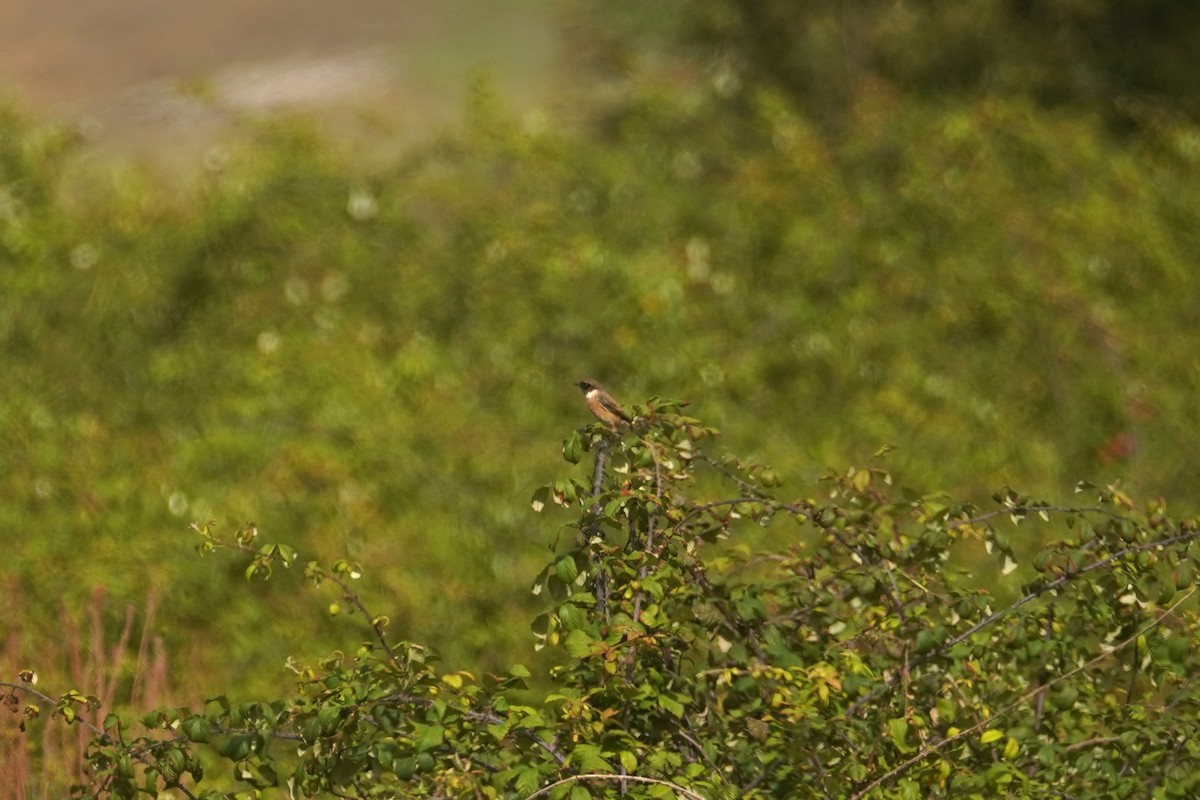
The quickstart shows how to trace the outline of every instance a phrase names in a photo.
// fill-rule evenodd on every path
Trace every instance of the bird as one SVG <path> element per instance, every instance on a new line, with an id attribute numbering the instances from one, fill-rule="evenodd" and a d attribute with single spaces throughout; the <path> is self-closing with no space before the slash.
<path id="1" fill-rule="evenodd" d="M 586 379 L 576 383 L 584 393 L 585 399 L 589 408 L 594 415 L 615 431 L 624 426 L 632 426 L 633 421 L 611 395 L 606 392 L 600 384 L 592 380 Z"/>

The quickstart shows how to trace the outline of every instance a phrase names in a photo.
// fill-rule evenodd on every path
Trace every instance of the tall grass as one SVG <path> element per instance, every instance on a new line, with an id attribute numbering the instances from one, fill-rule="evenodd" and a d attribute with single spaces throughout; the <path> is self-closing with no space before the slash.
<path id="1" fill-rule="evenodd" d="M 20 583 L 14 579 L 3 588 L 5 619 L 9 626 L 0 651 L 0 697 L 8 713 L 0 715 L 0 798 L 7 800 L 45 800 L 62 797 L 70 785 L 85 782 L 84 751 L 94 731 L 102 729 L 104 717 L 112 710 L 146 710 L 170 703 L 175 695 L 168 682 L 168 658 L 163 639 L 154 629 L 161 596 L 158 587 L 150 586 L 141 610 L 130 604 L 114 615 L 103 588 L 95 587 L 81 610 L 62 600 L 57 632 L 23 630 L 15 621 L 30 618 L 22 613 L 23 590 Z M 65 725 L 53 718 L 55 694 L 70 688 L 99 699 L 99 706 L 82 712 L 74 725 Z M 34 669 L 39 681 L 33 687 L 17 681 L 19 671 Z M 36 717 L 30 715 L 35 707 L 41 711 Z M 44 695 L 39 687 L 51 687 Z"/>

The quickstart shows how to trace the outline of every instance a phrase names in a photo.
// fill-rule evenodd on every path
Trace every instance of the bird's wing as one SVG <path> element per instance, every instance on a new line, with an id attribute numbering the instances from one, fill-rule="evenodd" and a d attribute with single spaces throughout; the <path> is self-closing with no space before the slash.
<path id="1" fill-rule="evenodd" d="M 615 400 L 606 394 L 602 394 L 598 399 L 603 408 L 604 408 L 625 422 L 633 423 L 631 419 Z"/>

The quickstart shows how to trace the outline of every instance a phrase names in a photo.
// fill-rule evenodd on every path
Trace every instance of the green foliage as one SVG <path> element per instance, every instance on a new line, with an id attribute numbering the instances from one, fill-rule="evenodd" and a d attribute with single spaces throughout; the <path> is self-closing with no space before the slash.
<path id="1" fill-rule="evenodd" d="M 536 504 L 587 502 L 593 485 L 575 474 L 552 482 L 555 454 L 546 439 L 584 414 L 571 381 L 594 375 L 625 397 L 669 391 L 727 432 L 733 450 L 778 467 L 754 475 L 765 492 L 784 474 L 808 484 L 829 464 L 860 463 L 883 441 L 898 445 L 888 464 L 916 486 L 950 486 L 963 503 L 983 504 L 997 484 L 1052 496 L 1082 475 L 1142 497 L 1171 497 L 1175 514 L 1197 509 L 1191 441 L 1200 421 L 1193 343 L 1196 253 L 1200 251 L 1199 133 L 1189 114 L 1195 70 L 1152 72 L 1192 35 L 1194 13 L 1171 6 L 1172 32 L 1130 26 L 1130 45 L 1153 40 L 1126 87 L 1099 61 L 1131 57 L 1124 48 L 1094 52 L 1083 23 L 1122 31 L 1117 5 L 1089 2 L 1039 10 L 1022 26 L 1012 3 L 868 4 L 839 24 L 844 5 L 713 2 L 674 15 L 643 3 L 624 35 L 704 44 L 705 59 L 664 60 L 635 47 L 604 50 L 624 81 L 602 86 L 573 81 L 570 110 L 515 118 L 481 82 L 462 126 L 383 169 L 344 160 L 295 123 L 267 123 L 206 159 L 203 175 L 182 191 L 130 170 L 107 174 L 75 157 L 71 136 L 4 111 L 0 119 L 0 349 L 0 528 L 9 532 L 1 589 L 15 628 L 65 643 L 62 623 L 94 587 L 105 587 L 117 629 L 122 606 L 156 593 L 174 681 L 200 696 L 227 694 L 231 707 L 273 691 L 285 656 L 314 663 L 355 605 L 296 593 L 306 563 L 370 567 L 359 598 L 398 640 L 423 642 L 471 674 L 500 673 L 514 660 L 530 660 L 533 692 L 552 680 L 540 659 L 564 649 L 592 658 L 595 609 L 569 599 L 611 551 L 559 553 L 539 597 L 567 593 L 533 627 L 548 647 L 526 659 L 525 622 L 544 608 L 520 589 L 541 566 L 545 540 L 516 501 L 532 482 L 548 482 Z M 246 564 L 194 559 L 175 542 L 191 518 L 249 536 L 248 518 L 295 551 L 261 551 Z M 1031 538 L 991 541 L 1021 564 L 1061 570 L 1062 554 L 1037 538 L 1063 535 L 1025 511 Z M 667 614 L 679 575 L 633 577 L 616 564 L 609 580 L 644 598 L 641 614 Z M 876 727 L 899 750 L 926 741 L 899 708 Z M 793 542 L 779 524 L 738 533 L 752 552 Z M 932 619 L 910 639 L 918 656 L 933 658 L 947 636 Z M 566 460 L 582 464 L 597 443 L 581 432 L 563 442 Z M 985 545 L 954 539 L 957 568 L 974 569 Z M 800 27 L 805 47 L 760 48 L 751 34 L 782 37 Z M 661 693 L 635 701 L 671 716 L 687 698 Z M 861 61 L 824 57 L 855 41 L 842 31 L 866 32 Z M 1114 138 L 1109 98 L 1137 123 Z M 45 653 L 44 642 L 25 635 L 13 662 Z M 133 658 L 115 664 L 117 688 L 135 683 Z M 604 499 L 601 514 L 618 519 L 629 503 L 618 494 Z M 857 592 L 881 592 L 879 574 L 855 575 Z M 624 765 L 619 748 L 577 759 Z M 764 611 L 748 593 L 739 611 L 757 620 Z M 46 666 L 47 682 L 70 685 L 66 669 Z M 717 496 L 704 466 L 696 496 Z M 737 585 L 716 562 L 714 588 Z M 246 568 L 273 581 L 243 588 Z M 1031 24 L 1040 15 L 1064 15 L 1057 27 Z M 1001 603 L 1023 596 L 1000 580 Z M 739 515 L 764 513 L 752 497 Z"/>
<path id="2" fill-rule="evenodd" d="M 880 464 L 827 475 L 820 497 L 784 498 L 774 471 L 710 451 L 713 431 L 674 403 L 651 399 L 632 433 L 620 439 L 598 424 L 576 432 L 594 459 L 596 494 L 577 475 L 537 491 L 534 505 L 569 509 L 572 542 L 544 568 L 534 585 L 547 610 L 532 623 L 538 644 L 553 656 L 541 690 L 525 666 L 488 676 L 443 666 L 431 649 L 391 637 L 386 617 L 372 616 L 351 585 L 362 572 L 347 562 L 305 570 L 313 585 L 331 584 L 371 635 L 353 654 L 337 652 L 297 671 L 296 692 L 246 704 L 218 697 L 199 707 L 153 712 L 137 723 L 111 715 L 92 732 L 90 783 L 75 788 L 76 798 L 130 798 L 174 789 L 192 797 L 319 796 L 360 797 L 549 797 L 830 798 L 999 796 L 1036 799 L 1051 796 L 1190 797 L 1197 790 L 1192 746 L 1200 718 L 1200 626 L 1194 600 L 1200 520 L 1172 517 L 1160 501 L 1139 510 L 1120 488 L 1079 485 L 1080 506 L 1059 507 L 1004 488 L 990 508 L 897 487 Z M 256 530 L 243 529 L 227 540 L 200 526 L 201 551 L 242 551 L 258 576 L 294 558 L 282 545 L 255 545 Z M 71 709 L 96 702 L 71 691 L 53 707 L 66 723 L 86 724 Z M 750 546 L 763 527 L 777 528 L 778 549 L 757 550 Z M 26 682 L 7 691 L 55 702 Z"/>
<path id="3" fill-rule="evenodd" d="M 1140 124 L 1155 113 L 1200 115 L 1200 81 L 1190 63 L 1200 40 L 1200 10 L 1185 0 L 1151 0 L 1135 4 L 1113 0 L 1037 3 L 1020 0 L 967 0 L 951 4 L 931 2 L 865 2 L 851 6 L 830 0 L 796 3 L 785 0 L 687 0 L 668 6 L 630 2 L 582 2 L 574 4 L 592 44 L 581 48 L 594 65 L 621 72 L 650 55 L 682 59 L 711 72 L 722 85 L 759 84 L 783 92 L 815 118 L 838 119 L 856 103 L 864 86 L 882 83 L 919 97 L 964 100 L 986 95 L 1025 98 L 1047 107 L 1097 111 L 1119 122 Z"/>

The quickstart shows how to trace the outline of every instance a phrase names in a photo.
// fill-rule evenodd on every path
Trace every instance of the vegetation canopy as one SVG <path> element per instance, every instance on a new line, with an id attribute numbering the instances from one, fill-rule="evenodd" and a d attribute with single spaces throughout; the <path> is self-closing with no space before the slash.
<path id="1" fill-rule="evenodd" d="M 354 563 L 302 566 L 310 584 L 332 590 L 329 612 L 358 620 L 370 634 L 359 647 L 295 669 L 295 690 L 246 704 L 215 697 L 199 707 L 153 711 L 139 720 L 98 714 L 97 699 L 72 690 L 52 695 L 30 670 L 4 688 L 6 704 L 29 725 L 73 724 L 87 731 L 86 770 L 72 797 L 125 799 L 171 792 L 195 798 L 294 796 L 498 798 L 673 797 L 699 798 L 1195 797 L 1200 700 L 1194 579 L 1200 523 L 1170 516 L 1161 501 L 1138 508 L 1118 487 L 1077 486 L 1078 505 L 1061 507 L 1002 488 L 989 508 L 898 487 L 881 463 L 826 476 L 812 497 L 787 495 L 775 470 L 718 453 L 710 429 L 674 402 L 650 399 L 631 433 L 619 439 L 598 423 L 579 429 L 564 442 L 563 456 L 574 465 L 592 454 L 592 474 L 576 471 L 534 492 L 533 510 L 570 516 L 561 531 L 571 540 L 538 575 L 533 588 L 547 609 L 531 623 L 537 647 L 553 654 L 545 675 L 517 665 L 504 673 L 477 675 L 444 663 L 426 646 L 393 638 L 385 610 L 366 607 L 355 588 L 364 571 Z M 199 553 L 244 559 L 246 578 L 265 579 L 298 562 L 290 546 L 263 543 L 254 524 L 226 535 L 198 523 Z M 780 548 L 753 547 L 766 526 Z"/>
<path id="2" fill-rule="evenodd" d="M 389 162 L 378 153 L 340 153 L 302 120 L 238 120 L 243 138 L 211 149 L 181 190 L 144 171 L 99 164 L 73 133 L 0 108 L 0 439 L 0 642 L 6 707 L 0 734 L 0 796 L 118 796 L 141 792 L 413 796 L 992 797 L 1194 797 L 1194 597 L 1195 431 L 1200 430 L 1196 268 L 1200 252 L 1200 5 L 1190 0 L 928 3 L 568 0 L 562 102 L 524 115 L 509 112 L 486 77 L 475 83 L 461 123 Z M 545 439 L 586 414 L 572 380 L 593 375 L 625 400 L 666 390 L 692 405 L 650 400 L 634 433 L 616 440 L 591 427 L 566 440 L 567 475 Z M 566 525 L 553 537 L 530 535 L 529 486 L 548 482 L 533 504 Z M 347 646 L 347 619 L 365 624 L 367 642 Z M 195 536 L 207 559 L 176 543 Z"/>

